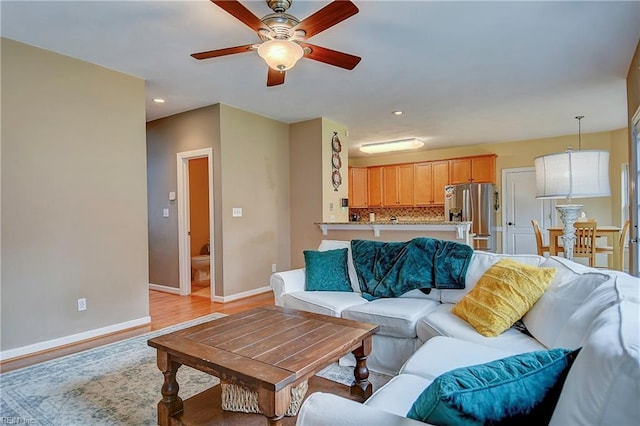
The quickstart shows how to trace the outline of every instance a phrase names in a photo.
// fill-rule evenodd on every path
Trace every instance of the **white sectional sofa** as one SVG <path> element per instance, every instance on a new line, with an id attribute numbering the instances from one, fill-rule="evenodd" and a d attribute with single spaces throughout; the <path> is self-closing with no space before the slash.
<path id="1" fill-rule="evenodd" d="M 298 414 L 298 425 L 400 425 L 425 424 L 406 418 L 407 413 L 421 392 L 439 375 L 456 368 L 480 364 L 512 355 L 555 348 L 582 349 L 570 369 L 551 419 L 552 424 L 566 425 L 581 424 L 608 424 L 613 425 L 640 424 L 640 359 L 639 354 L 640 280 L 622 272 L 595 269 L 558 257 L 547 258 L 535 255 L 500 255 L 475 251 L 470 261 L 463 290 L 433 290 L 427 296 L 417 289 L 397 298 L 368 301 L 360 295 L 352 259 L 348 257 L 349 271 L 353 292 L 306 292 L 304 268 L 273 274 L 271 283 L 277 305 L 378 324 L 382 327 L 373 339 L 372 352 L 367 361 L 370 369 L 396 376 L 387 385 L 377 390 L 363 405 L 324 393 L 311 394 Z M 470 292 L 486 270 L 504 256 L 529 265 L 557 268 L 557 272 L 549 287 L 522 319 L 526 332 L 513 327 L 495 337 L 486 337 L 477 332 L 471 325 L 451 312 L 454 305 Z M 349 242 L 324 240 L 318 250 L 349 248 Z"/>

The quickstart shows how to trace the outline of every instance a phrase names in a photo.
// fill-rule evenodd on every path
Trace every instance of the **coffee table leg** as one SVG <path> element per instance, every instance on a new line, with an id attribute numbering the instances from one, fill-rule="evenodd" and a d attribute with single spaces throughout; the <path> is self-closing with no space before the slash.
<path id="1" fill-rule="evenodd" d="M 354 354 L 356 361 L 356 365 L 354 369 L 354 373 L 355 379 L 350 389 L 351 395 L 357 396 L 363 401 L 372 395 L 372 384 L 368 381 L 369 373 L 366 363 L 367 357 L 371 351 L 371 337 L 367 337 L 362 343 L 362 345 L 352 352 Z"/>
<path id="2" fill-rule="evenodd" d="M 275 417 L 267 418 L 269 426 L 279 426 L 283 425 L 283 424 L 282 420 L 284 416 L 279 416 Z"/>
<path id="3" fill-rule="evenodd" d="M 158 350 L 157 357 L 157 364 L 159 369 L 163 372 L 164 378 L 164 382 L 162 386 L 161 391 L 163 398 L 158 404 L 158 424 L 162 426 L 169 426 L 171 423 L 171 417 L 183 411 L 183 400 L 178 396 L 179 386 L 176 380 L 176 373 L 181 364 L 171 360 L 170 355 L 162 351 Z"/>

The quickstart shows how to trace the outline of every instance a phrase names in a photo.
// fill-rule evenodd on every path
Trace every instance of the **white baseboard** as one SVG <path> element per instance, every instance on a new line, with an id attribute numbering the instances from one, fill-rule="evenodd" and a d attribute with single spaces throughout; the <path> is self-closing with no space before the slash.
<path id="1" fill-rule="evenodd" d="M 151 320 L 150 316 L 140 318 L 96 329 L 70 335 L 13 349 L 0 351 L 0 361 L 5 361 L 14 358 L 32 354 L 43 351 L 106 335 L 112 333 L 129 329 L 149 324 Z"/>
<path id="2" fill-rule="evenodd" d="M 241 299 L 255 295 L 264 293 L 268 292 L 272 290 L 270 286 L 263 287 L 235 294 L 228 296 L 213 296 L 212 301 L 220 303 L 225 303 Z"/>
<path id="3" fill-rule="evenodd" d="M 149 283 L 149 289 L 152 290 L 160 291 L 173 294 L 180 294 L 180 288 L 166 286 L 164 285 L 160 285 Z"/>

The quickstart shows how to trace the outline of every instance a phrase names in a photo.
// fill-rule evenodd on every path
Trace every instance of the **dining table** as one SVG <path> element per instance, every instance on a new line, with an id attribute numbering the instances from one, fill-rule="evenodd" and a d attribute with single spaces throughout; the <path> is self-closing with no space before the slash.
<path id="1" fill-rule="evenodd" d="M 607 256 L 607 265 L 609 269 L 622 270 L 620 239 L 621 228 L 616 226 L 608 225 L 602 225 L 598 224 L 596 230 L 596 238 L 607 237 L 607 245 L 613 247 L 612 257 Z M 547 229 L 549 233 L 549 254 L 554 256 L 558 254 L 559 240 L 563 234 L 563 226 L 554 226 Z"/>

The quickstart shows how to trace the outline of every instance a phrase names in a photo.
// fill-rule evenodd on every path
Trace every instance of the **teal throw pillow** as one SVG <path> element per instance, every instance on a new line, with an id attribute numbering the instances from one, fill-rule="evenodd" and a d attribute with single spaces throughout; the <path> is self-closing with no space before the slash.
<path id="1" fill-rule="evenodd" d="M 338 291 L 353 292 L 348 275 L 347 262 L 348 248 L 339 249 L 323 251 L 304 251 L 305 265 L 305 274 L 306 280 L 305 289 L 308 291 Z"/>
<path id="2" fill-rule="evenodd" d="M 565 378 L 579 350 L 553 349 L 546 351 L 528 352 L 483 364 L 452 370 L 436 378 L 421 394 L 408 412 L 407 417 L 435 425 L 490 425 L 524 423 L 533 424 L 548 424 L 560 394 Z"/>

